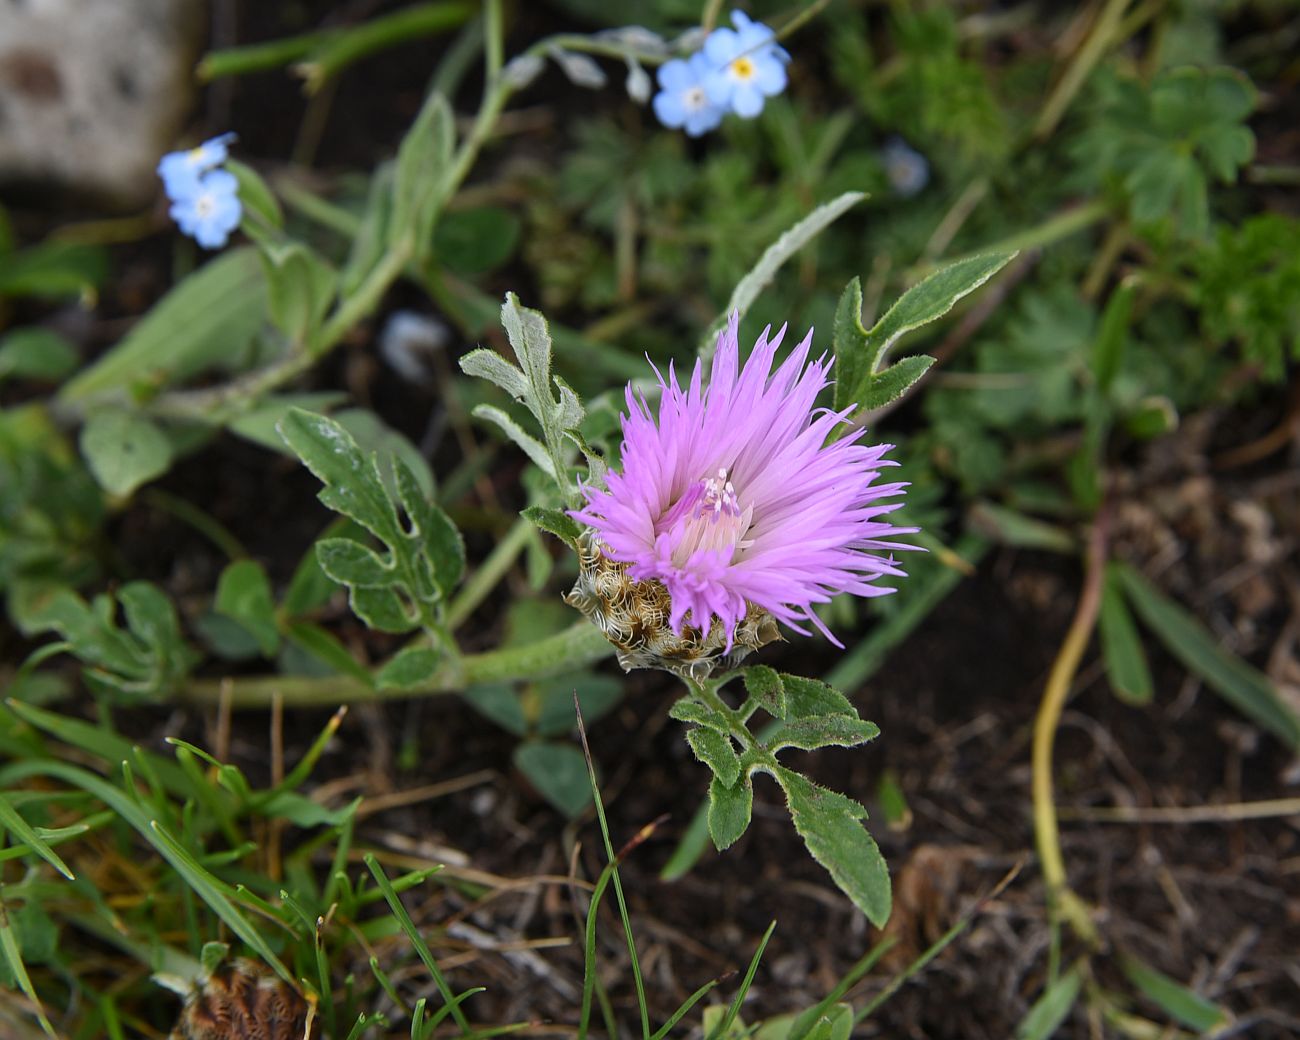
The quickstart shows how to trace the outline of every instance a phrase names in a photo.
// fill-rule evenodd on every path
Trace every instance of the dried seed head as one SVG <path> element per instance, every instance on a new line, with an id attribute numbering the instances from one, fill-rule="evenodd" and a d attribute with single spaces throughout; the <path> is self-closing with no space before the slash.
<path id="1" fill-rule="evenodd" d="M 257 963 L 246 959 L 239 959 L 222 965 L 189 997 L 169 1040 L 314 1040 L 318 1033 L 314 1019 L 309 1027 L 309 1005 L 295 989 Z"/>
<path id="2" fill-rule="evenodd" d="M 617 659 L 626 672 L 639 668 L 658 668 L 700 680 L 716 670 L 730 668 L 760 647 L 781 638 L 775 619 L 766 611 L 750 602 L 745 617 L 737 623 L 730 647 L 724 626 L 715 620 L 706 636 L 693 626 L 684 625 L 679 636 L 669 626 L 671 599 L 668 589 L 658 580 L 635 581 L 627 574 L 629 565 L 610 560 L 592 540 L 584 539 L 579 548 L 579 579 L 564 599 L 587 616 L 617 649 Z"/>

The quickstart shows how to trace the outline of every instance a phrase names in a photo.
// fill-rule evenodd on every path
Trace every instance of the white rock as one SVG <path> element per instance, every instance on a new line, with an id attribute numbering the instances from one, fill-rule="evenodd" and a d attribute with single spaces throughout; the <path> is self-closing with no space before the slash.
<path id="1" fill-rule="evenodd" d="M 50 182 L 129 205 L 144 202 L 159 189 L 154 170 L 161 154 L 175 147 L 174 137 L 192 97 L 192 72 L 202 29 L 203 5 L 193 0 L 0 0 L 0 181 Z"/>

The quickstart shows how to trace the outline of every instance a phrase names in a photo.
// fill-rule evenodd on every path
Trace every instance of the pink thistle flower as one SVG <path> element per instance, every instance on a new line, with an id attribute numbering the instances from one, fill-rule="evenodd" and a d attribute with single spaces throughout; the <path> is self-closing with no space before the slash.
<path id="1" fill-rule="evenodd" d="M 718 340 L 708 387 L 702 385 L 702 363 L 697 361 L 687 388 L 680 386 L 672 365 L 666 381 L 656 368 L 661 390 L 657 420 L 644 396 L 626 389 L 627 413 L 623 418 L 622 472 L 609 472 L 606 488 L 584 487 L 585 506 L 569 515 L 591 527 L 602 555 L 626 566 L 630 579 L 663 583 L 672 599 L 668 625 L 677 636 L 688 622 L 705 634 L 719 621 L 729 650 L 737 626 L 755 606 L 806 636 L 808 623 L 841 646 L 811 608 L 843 592 L 872 597 L 895 591 L 874 583 L 883 576 L 905 576 L 888 551 L 919 548 L 890 539 L 919 529 L 895 527 L 881 518 L 903 503 L 881 501 L 901 494 L 906 483 L 876 483 L 891 445 L 861 445 L 862 429 L 827 444 L 827 437 L 854 409 L 835 412 L 813 406 L 833 363 L 825 355 L 808 363 L 812 330 L 775 372 L 771 369 L 786 326 L 770 339 L 765 328 L 745 365 L 739 365 L 738 316 L 734 313 Z"/>

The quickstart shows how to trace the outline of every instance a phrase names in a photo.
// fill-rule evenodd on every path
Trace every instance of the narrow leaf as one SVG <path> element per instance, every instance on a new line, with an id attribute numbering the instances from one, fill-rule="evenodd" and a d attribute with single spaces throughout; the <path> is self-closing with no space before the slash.
<path id="1" fill-rule="evenodd" d="M 1149 704 L 1153 699 L 1154 687 L 1146 656 L 1138 631 L 1126 604 L 1121 583 L 1112 564 L 1107 570 L 1103 587 L 1099 618 L 1100 635 L 1104 659 L 1112 690 L 1122 701 L 1137 705 Z"/>
<path id="2" fill-rule="evenodd" d="M 1016 1040 L 1047 1040 L 1064 1021 L 1074 1006 L 1082 984 L 1082 976 L 1077 968 L 1059 977 L 1039 998 L 1019 1025 L 1016 1032 Z"/>
<path id="3" fill-rule="evenodd" d="M 1145 996 L 1176 1021 L 1199 1034 L 1211 1033 L 1226 1025 L 1230 1019 L 1224 1009 L 1130 955 L 1120 955 L 1120 966 L 1128 980 Z"/>
<path id="4" fill-rule="evenodd" d="M 713 324 L 701 342 L 699 351 L 700 357 L 709 358 L 715 349 L 717 335 L 726 325 L 732 313 L 737 312 L 743 317 L 784 263 L 854 205 L 866 197 L 862 192 L 847 192 L 820 206 L 782 234 L 764 253 L 756 264 L 737 284 L 724 311 Z"/>
<path id="5" fill-rule="evenodd" d="M 1127 594 L 1129 601 L 1142 620 L 1181 663 L 1240 711 L 1277 736 L 1294 749 L 1300 747 L 1300 718 L 1286 704 L 1268 678 L 1243 660 L 1221 648 L 1213 634 L 1186 610 L 1165 596 L 1134 569 L 1124 564 L 1116 564 L 1114 572 Z"/>
<path id="6" fill-rule="evenodd" d="M 533 437 L 522 429 L 508 414 L 493 406 L 481 404 L 474 407 L 472 414 L 476 417 L 488 420 L 498 426 L 517 446 L 521 448 L 540 469 L 554 480 L 556 476 L 554 465 L 545 447 Z"/>

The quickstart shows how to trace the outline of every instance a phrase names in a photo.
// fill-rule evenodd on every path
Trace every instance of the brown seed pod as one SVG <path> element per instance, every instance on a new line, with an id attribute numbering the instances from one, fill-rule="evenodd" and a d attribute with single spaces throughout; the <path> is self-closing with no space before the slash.
<path id="1" fill-rule="evenodd" d="M 586 538 L 579 545 L 580 570 L 577 582 L 564 599 L 585 614 L 617 649 L 617 659 L 626 672 L 636 668 L 658 668 L 696 679 L 705 678 L 718 668 L 730 668 L 757 649 L 781 637 L 775 619 L 763 609 L 749 602 L 745 618 L 736 626 L 731 650 L 726 650 L 726 637 L 720 624 L 713 624 L 707 635 L 687 624 L 679 637 L 667 626 L 672 604 L 668 590 L 660 581 L 634 581 L 628 574 L 628 565 L 608 559 L 594 542 Z"/>
<path id="2" fill-rule="evenodd" d="M 309 1005 L 294 988 L 256 962 L 245 958 L 222 964 L 190 995 L 169 1040 L 314 1040 L 319 1035 L 314 1015 L 309 1027 Z"/>

